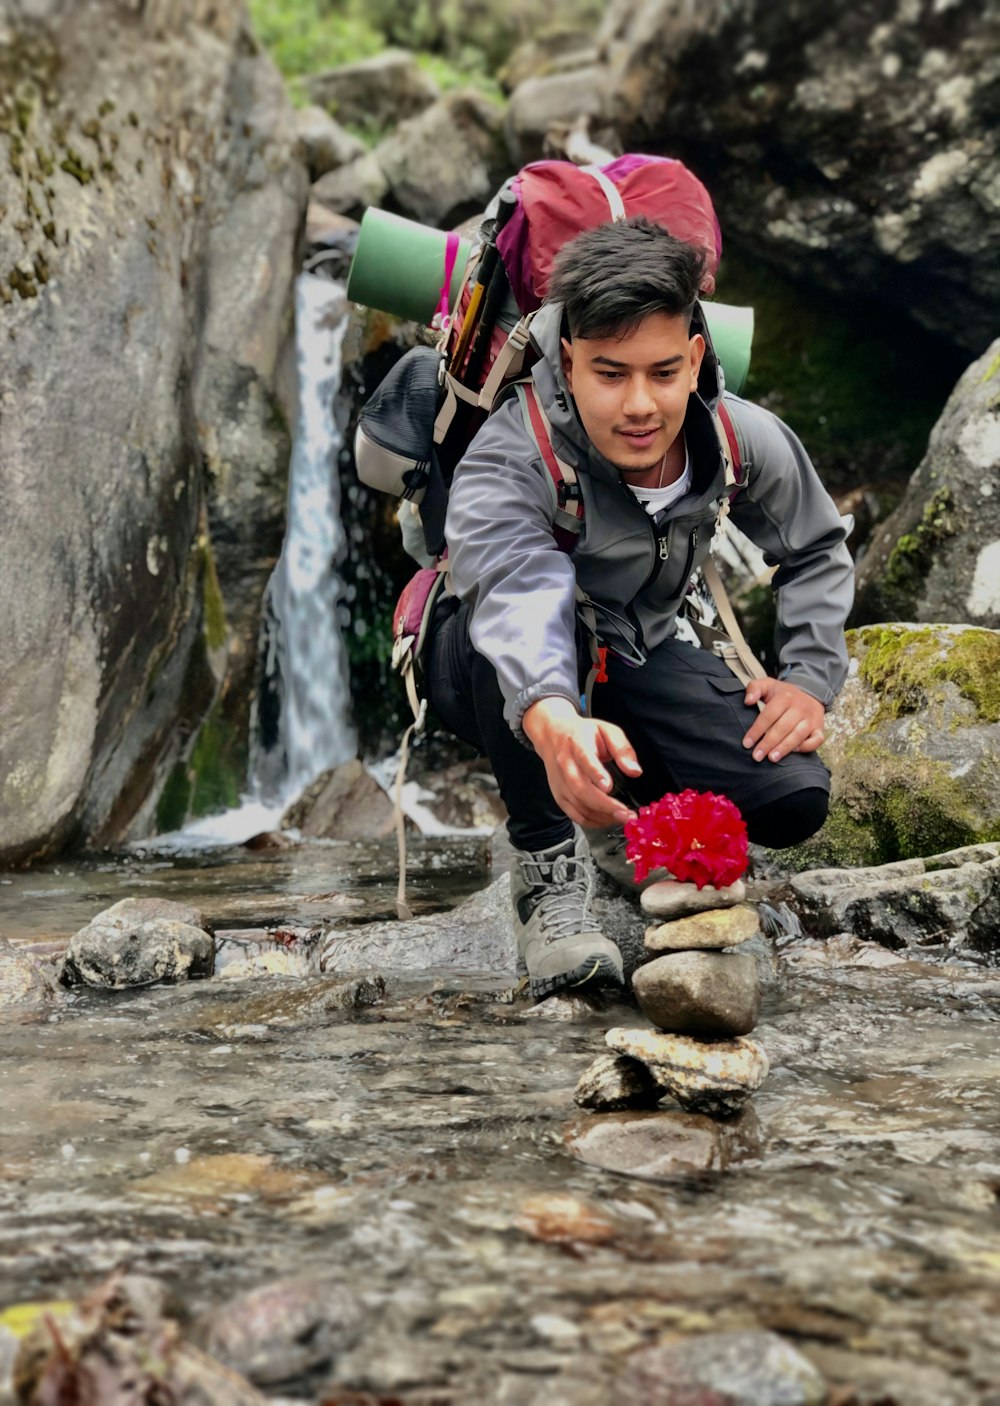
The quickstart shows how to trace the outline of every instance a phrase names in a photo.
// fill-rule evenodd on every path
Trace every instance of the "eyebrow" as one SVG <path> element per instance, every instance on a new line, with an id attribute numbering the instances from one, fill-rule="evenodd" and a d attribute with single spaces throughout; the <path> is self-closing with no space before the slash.
<path id="1" fill-rule="evenodd" d="M 618 361 L 603 355 L 596 355 L 591 360 L 592 365 L 605 365 L 617 369 L 628 369 L 629 363 Z M 651 364 L 654 368 L 662 368 L 680 363 L 684 359 L 681 353 L 670 357 L 662 359 Z"/>

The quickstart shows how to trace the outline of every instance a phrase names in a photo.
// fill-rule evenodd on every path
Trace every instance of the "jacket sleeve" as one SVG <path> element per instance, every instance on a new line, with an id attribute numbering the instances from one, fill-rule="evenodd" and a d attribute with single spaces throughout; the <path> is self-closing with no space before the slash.
<path id="1" fill-rule="evenodd" d="M 510 400 L 489 417 L 457 468 L 449 495 L 446 528 L 451 577 L 456 594 L 472 603 L 471 632 L 472 645 L 494 665 L 505 702 L 504 716 L 519 740 L 526 742 L 522 727 L 523 712 L 542 697 L 567 696 L 579 709 L 580 697 L 575 636 L 575 573 L 569 556 L 557 548 L 552 533 L 554 494 L 546 470 L 524 428 L 518 403 Z"/>
<path id="2" fill-rule="evenodd" d="M 841 517 L 798 438 L 781 420 L 763 408 L 727 395 L 726 406 L 732 410 L 749 466 L 748 486 L 733 502 L 731 512 L 734 523 L 763 550 L 768 565 L 778 567 L 772 582 L 776 607 L 775 647 L 779 661 L 779 676 L 799 686 L 829 707 L 846 679 L 849 664 L 843 630 L 853 602 L 854 567 L 845 543 L 852 521 Z"/>

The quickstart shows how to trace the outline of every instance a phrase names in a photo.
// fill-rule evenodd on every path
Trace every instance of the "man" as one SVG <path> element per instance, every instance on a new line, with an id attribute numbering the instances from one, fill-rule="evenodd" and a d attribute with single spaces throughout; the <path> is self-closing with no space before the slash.
<path id="1" fill-rule="evenodd" d="M 623 981 L 621 955 L 593 918 L 587 828 L 602 841 L 640 805 L 686 787 L 725 794 L 740 807 L 752 841 L 778 847 L 799 843 L 822 826 L 828 808 L 829 776 L 815 752 L 822 742 L 824 713 L 847 676 L 843 626 L 853 598 L 853 572 L 842 520 L 797 438 L 775 415 L 727 393 L 725 400 L 739 438 L 747 484 L 730 505 L 732 519 L 778 568 L 774 579 L 778 676 L 742 685 L 718 657 L 676 636 L 677 619 L 691 575 L 708 553 L 725 488 L 725 466 L 712 414 L 720 392 L 718 369 L 696 306 L 703 256 L 645 217 L 587 230 L 564 248 L 555 267 L 549 297 L 531 325 L 539 354 L 532 381 L 551 425 L 554 449 L 578 474 L 585 525 L 572 554 L 559 549 L 553 536 L 555 489 L 514 397 L 488 419 L 456 471 L 446 517 L 453 597 L 436 614 L 425 665 L 427 696 L 448 727 L 487 751 L 509 814 L 515 932 L 535 995 Z M 581 681 L 591 661 L 577 608 L 586 596 L 607 658 L 607 680 L 594 687 L 590 717 L 581 708 Z"/>

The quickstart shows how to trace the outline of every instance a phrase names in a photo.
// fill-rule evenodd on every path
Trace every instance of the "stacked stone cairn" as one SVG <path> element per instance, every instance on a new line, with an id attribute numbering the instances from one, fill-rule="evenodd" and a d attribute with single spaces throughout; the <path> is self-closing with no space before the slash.
<path id="1" fill-rule="evenodd" d="M 767 1055 L 759 1044 L 745 1037 L 757 1026 L 761 992 L 755 956 L 737 950 L 759 931 L 757 912 L 746 904 L 743 880 L 721 889 L 667 880 L 651 884 L 641 895 L 641 908 L 656 921 L 645 932 L 644 946 L 653 958 L 637 969 L 631 981 L 639 1005 L 655 1028 L 612 1028 L 605 1037 L 613 1053 L 602 1055 L 582 1076 L 575 1095 L 578 1105 L 601 1111 L 653 1106 L 668 1093 L 687 1111 L 722 1117 L 733 1117 L 760 1086 L 770 1069 Z"/>

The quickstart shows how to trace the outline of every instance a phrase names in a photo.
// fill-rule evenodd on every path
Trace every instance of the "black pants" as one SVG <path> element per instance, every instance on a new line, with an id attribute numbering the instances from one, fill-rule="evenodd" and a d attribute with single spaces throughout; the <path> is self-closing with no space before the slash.
<path id="1" fill-rule="evenodd" d="M 720 659 L 686 641 L 669 639 L 653 650 L 642 667 L 631 667 L 610 653 L 607 662 L 608 681 L 593 688 L 593 715 L 621 726 L 636 752 L 644 774 L 628 783 L 630 801 L 642 806 L 669 792 L 690 788 L 724 794 L 742 811 L 751 841 L 779 848 L 799 843 L 818 830 L 827 816 L 830 774 L 815 754 L 792 754 L 777 762 L 755 762 L 741 741 L 758 710 L 743 704 L 744 687 Z M 424 651 L 424 691 L 447 728 L 488 755 L 509 815 L 508 828 L 513 846 L 534 852 L 569 837 L 573 826 L 553 800 L 541 758 L 516 740 L 503 716 L 503 699 L 493 666 L 473 648 L 469 636 L 470 607 L 448 598 L 440 603 Z M 590 660 L 580 659 L 582 676 Z"/>

